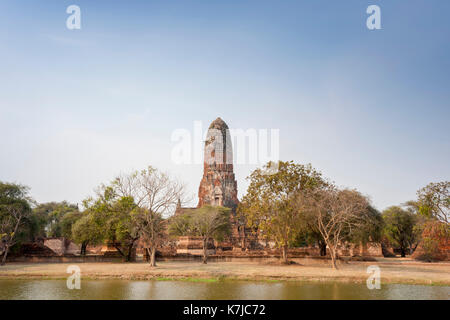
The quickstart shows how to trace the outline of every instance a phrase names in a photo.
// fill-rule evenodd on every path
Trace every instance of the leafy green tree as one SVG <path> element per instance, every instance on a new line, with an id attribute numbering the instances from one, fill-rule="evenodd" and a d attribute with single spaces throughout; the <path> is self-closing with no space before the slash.
<path id="1" fill-rule="evenodd" d="M 71 239 L 76 243 L 80 244 L 81 246 L 80 254 L 84 256 L 88 245 L 94 245 L 99 244 L 103 241 L 104 237 L 104 231 L 102 225 L 102 221 L 99 221 L 99 217 L 97 217 L 92 212 L 88 213 L 81 214 L 81 217 L 75 221 L 71 227 Z"/>
<path id="2" fill-rule="evenodd" d="M 326 256 L 326 244 L 322 236 L 319 231 L 313 223 L 309 220 L 302 218 L 300 225 L 300 230 L 297 235 L 295 239 L 291 244 L 292 247 L 302 247 L 310 245 L 317 245 L 319 249 L 320 256 Z"/>
<path id="3" fill-rule="evenodd" d="M 431 183 L 417 192 L 418 198 L 417 202 L 420 214 L 426 217 L 438 220 L 448 225 L 450 222 L 450 181 L 443 181 L 445 182 Z"/>
<path id="4" fill-rule="evenodd" d="M 102 226 L 102 238 L 109 243 L 114 246 L 125 261 L 131 261 L 132 250 L 139 237 L 137 230 L 132 220 L 132 213 L 136 206 L 132 197 L 124 196 L 120 197 L 112 186 L 108 186 L 102 185 L 98 190 L 96 199 L 89 198 L 83 202 L 87 212 L 95 217 L 94 221 Z"/>
<path id="5" fill-rule="evenodd" d="M 44 238 L 47 236 L 46 232 L 46 228 L 48 221 L 48 217 L 46 213 L 40 212 L 36 212 L 34 207 L 31 215 L 29 216 L 27 225 L 28 229 L 28 234 L 27 238 L 31 241 L 35 241 L 39 239 L 40 238 Z"/>
<path id="6" fill-rule="evenodd" d="M 78 205 L 68 203 L 66 200 L 62 202 L 55 202 L 43 203 L 36 206 L 33 210 L 33 215 L 37 220 L 37 226 L 38 230 L 37 232 L 40 236 L 53 237 L 57 237 L 70 236 L 70 232 L 66 232 L 69 230 L 63 230 L 62 222 L 65 216 L 69 213 L 73 217 L 79 214 Z"/>
<path id="7" fill-rule="evenodd" d="M 302 227 L 302 218 L 297 209 L 294 202 L 298 193 L 302 190 L 321 188 L 327 185 L 320 173 L 311 167 L 311 165 L 304 165 L 296 164 L 291 161 L 287 162 L 279 161 L 277 171 L 267 174 L 275 165 L 271 162 L 265 165 L 263 169 L 257 169 L 249 176 L 250 184 L 246 194 L 243 198 L 238 208 L 238 213 L 243 216 L 247 224 L 250 228 L 258 230 L 259 235 L 267 239 L 275 241 L 276 245 L 282 250 L 282 259 L 286 264 L 288 261 L 287 253 L 290 245 L 298 235 Z"/>
<path id="8" fill-rule="evenodd" d="M 72 240 L 73 236 L 72 232 L 72 228 L 75 223 L 83 217 L 83 214 L 77 210 L 76 211 L 72 211 L 65 214 L 61 219 L 59 223 L 60 227 L 59 226 L 61 236 Z"/>
<path id="9" fill-rule="evenodd" d="M 207 264 L 207 252 L 208 242 L 211 238 L 221 242 L 226 236 L 230 234 L 231 226 L 231 209 L 223 207 L 206 205 L 198 209 L 194 209 L 181 215 L 172 218 L 169 231 L 172 235 L 181 236 L 186 236 L 188 235 L 201 237 L 202 242 L 203 256 L 202 263 Z"/>
<path id="10" fill-rule="evenodd" d="M 358 228 L 353 228 L 348 230 L 347 241 L 358 244 L 362 243 L 364 244 L 370 242 L 376 242 L 381 243 L 383 235 L 384 223 L 383 218 L 380 212 L 372 206 L 368 205 L 366 210 L 360 212 Z"/>
<path id="11" fill-rule="evenodd" d="M 309 215 L 305 214 L 305 212 L 300 212 L 300 230 L 294 243 L 293 242 L 293 246 L 299 246 L 301 243 L 301 246 L 308 245 L 317 245 L 319 249 L 319 256 L 327 256 L 327 244 L 324 239 L 319 229 L 315 220 Z M 296 206 L 298 205 L 296 197 Z"/>
<path id="12" fill-rule="evenodd" d="M 0 265 L 4 265 L 10 248 L 17 243 L 19 238 L 18 236 L 31 214 L 31 204 L 32 200 L 28 194 L 29 189 L 28 187 L 16 184 L 0 182 L 0 241 L 2 253 L 0 252 L 3 256 Z"/>
<path id="13" fill-rule="evenodd" d="M 417 215 L 398 206 L 393 206 L 383 211 L 382 215 L 384 222 L 384 233 L 388 239 L 392 244 L 400 249 L 402 258 L 406 256 L 407 251 L 411 252 L 418 242 L 420 235 L 419 229 L 417 228 L 418 220 L 419 222 Z"/>
<path id="14" fill-rule="evenodd" d="M 189 211 L 182 214 L 170 217 L 168 220 L 168 232 L 170 236 L 174 237 L 191 235 L 192 234 L 191 230 L 190 219 L 191 216 Z"/>

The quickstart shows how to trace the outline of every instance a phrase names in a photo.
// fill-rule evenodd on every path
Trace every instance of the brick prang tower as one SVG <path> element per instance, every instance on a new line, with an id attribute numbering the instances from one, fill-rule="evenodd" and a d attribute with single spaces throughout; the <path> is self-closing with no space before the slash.
<path id="1" fill-rule="evenodd" d="M 237 184 L 233 170 L 233 156 L 230 132 L 226 123 L 220 117 L 215 120 L 209 126 L 205 143 L 204 158 L 204 170 L 198 193 L 199 197 L 198 207 L 205 205 L 222 206 L 231 208 L 234 214 L 239 202 L 237 196 Z"/>

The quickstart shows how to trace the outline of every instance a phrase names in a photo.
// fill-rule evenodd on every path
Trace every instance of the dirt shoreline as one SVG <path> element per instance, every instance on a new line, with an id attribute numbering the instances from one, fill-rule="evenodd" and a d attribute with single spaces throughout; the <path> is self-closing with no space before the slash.
<path id="1" fill-rule="evenodd" d="M 341 262 L 338 270 L 333 270 L 327 261 L 317 262 L 306 259 L 296 259 L 296 264 L 288 265 L 280 265 L 275 259 L 263 262 L 242 261 L 225 262 L 221 261 L 217 262 L 211 261 L 206 266 L 197 261 L 161 261 L 156 268 L 152 268 L 147 264 L 142 262 L 132 263 L 95 262 L 77 263 L 10 263 L 0 268 L 0 280 L 12 279 L 45 280 L 68 279 L 67 266 L 76 265 L 80 267 L 82 279 L 99 280 L 109 279 L 132 280 L 166 280 L 205 281 L 210 282 L 228 280 L 275 281 L 339 282 L 365 283 L 370 275 L 367 271 L 368 266 L 374 265 L 380 267 L 381 283 L 433 285 L 450 286 L 450 262 L 432 263 L 423 263 L 408 259 L 390 259 L 380 258 L 375 261 L 366 262 L 356 261 L 345 263 Z"/>

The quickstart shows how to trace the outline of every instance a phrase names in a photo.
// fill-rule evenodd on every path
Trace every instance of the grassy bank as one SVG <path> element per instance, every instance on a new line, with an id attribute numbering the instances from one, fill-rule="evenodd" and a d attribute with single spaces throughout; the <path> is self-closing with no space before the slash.
<path id="1" fill-rule="evenodd" d="M 150 280 L 167 281 L 176 280 L 196 282 L 211 282 L 237 280 L 266 281 L 270 282 L 281 281 L 336 282 L 365 283 L 368 277 L 367 267 L 371 265 L 380 266 L 382 283 L 414 284 L 450 286 L 450 263 L 423 263 L 405 259 L 377 259 L 377 261 L 366 262 L 354 261 L 346 263 L 341 263 L 338 270 L 333 270 L 326 261 L 320 263 L 306 259 L 291 265 L 279 265 L 273 261 L 261 262 L 210 262 L 206 266 L 196 261 L 161 261 L 156 268 L 151 268 L 147 263 L 47 263 L 31 264 L 11 263 L 0 268 L 0 279 L 66 279 L 68 275 L 66 271 L 68 266 L 75 264 L 80 267 L 82 278 L 95 280 L 108 279 L 135 280 Z"/>

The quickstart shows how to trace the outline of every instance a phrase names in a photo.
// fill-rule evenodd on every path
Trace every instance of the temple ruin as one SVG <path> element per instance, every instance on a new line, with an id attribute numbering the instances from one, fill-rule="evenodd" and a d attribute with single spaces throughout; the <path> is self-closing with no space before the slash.
<path id="1" fill-rule="evenodd" d="M 252 242 L 248 240 L 252 236 L 243 223 L 240 222 L 236 215 L 236 209 L 239 203 L 237 196 L 237 182 L 233 170 L 233 153 L 230 133 L 227 124 L 219 117 L 211 123 L 208 129 L 204 146 L 204 169 L 198 192 L 199 198 L 197 208 L 207 205 L 227 207 L 231 209 L 232 228 L 231 237 L 220 243 L 215 243 L 214 248 L 221 250 L 244 250 L 252 246 Z M 180 237 L 177 252 L 182 253 L 194 253 L 201 249 L 201 241 L 196 241 L 195 237 Z M 175 214 L 178 215 L 195 208 L 184 208 L 178 205 Z"/>

